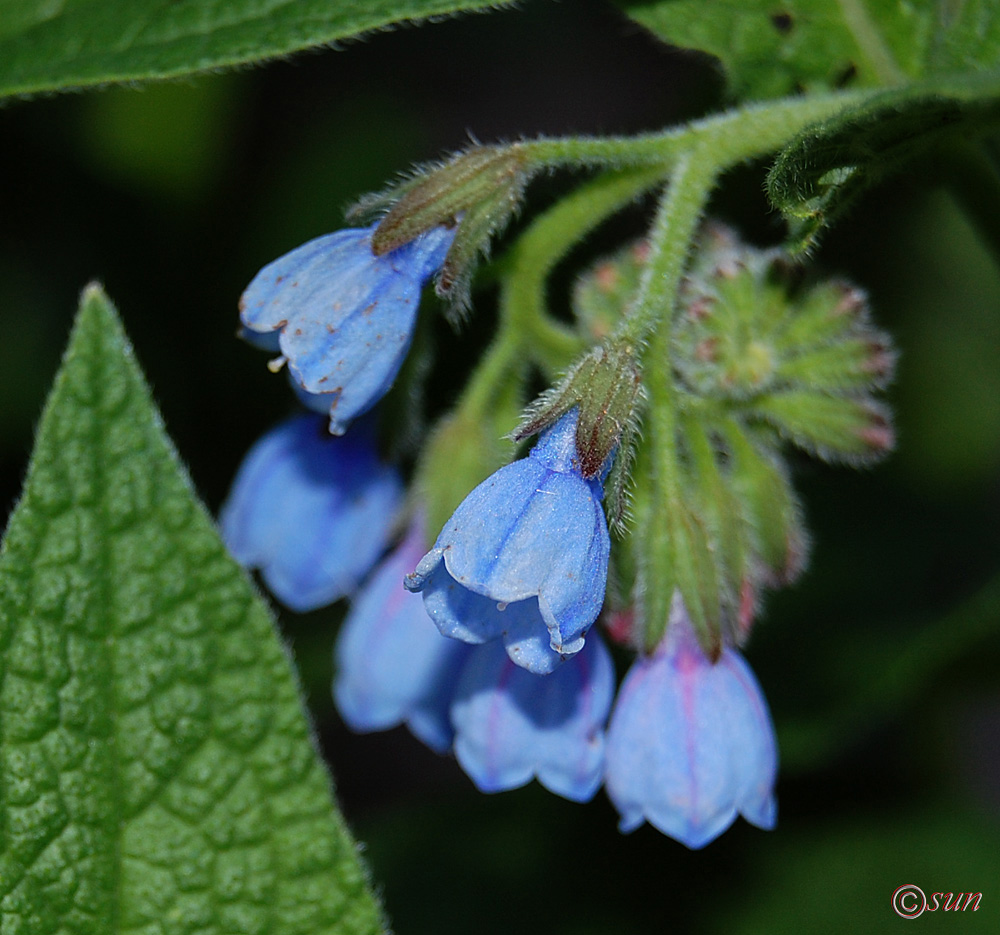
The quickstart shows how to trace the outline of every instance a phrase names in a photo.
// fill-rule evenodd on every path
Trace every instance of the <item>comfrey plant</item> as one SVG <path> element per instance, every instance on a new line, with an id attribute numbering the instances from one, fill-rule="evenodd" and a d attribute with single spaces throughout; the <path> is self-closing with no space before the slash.
<path id="1" fill-rule="evenodd" d="M 347 423 L 388 389 L 414 326 L 419 285 L 436 273 L 438 294 L 464 308 L 472 261 L 514 206 L 544 143 L 470 150 L 363 204 L 383 213 L 371 227 L 318 239 L 264 269 L 241 302 L 244 327 L 280 329 L 278 345 L 302 396 L 331 410 L 341 442 L 326 445 L 333 481 L 365 444 L 369 462 L 356 493 L 332 499 L 322 514 L 294 462 L 319 456 L 289 445 L 251 454 L 222 517 L 234 553 L 275 576 L 261 554 L 300 564 L 307 580 L 340 556 L 338 574 L 356 582 L 386 545 L 386 523 L 409 513 L 409 533 L 356 593 L 337 646 L 336 702 L 347 723 L 361 732 L 405 724 L 434 750 L 453 753 L 480 790 L 496 793 L 536 779 L 558 795 L 584 802 L 605 784 L 626 832 L 648 822 L 693 849 L 709 843 L 741 814 L 760 828 L 775 826 L 777 746 L 764 695 L 738 649 L 748 638 L 764 588 L 790 583 L 804 567 L 808 540 L 782 449 L 790 443 L 822 457 L 854 462 L 876 459 L 893 445 L 889 414 L 874 395 L 890 378 L 894 357 L 888 337 L 871 325 L 863 291 L 842 281 L 810 279 L 783 248 L 754 249 L 717 221 L 690 228 L 694 251 L 682 267 L 675 243 L 680 180 L 673 174 L 649 237 L 600 262 L 576 284 L 572 329 L 545 316 L 538 307 L 522 319 L 520 279 L 512 278 L 502 299 L 502 331 L 458 405 L 431 435 L 414 472 L 409 508 L 397 511 L 380 497 L 371 438 Z M 578 358 L 508 431 L 515 442 L 538 435 L 527 454 L 488 475 L 489 432 L 500 432 L 527 374 L 517 353 L 528 352 L 550 374 L 575 353 Z M 571 201 L 611 209 L 655 180 L 646 171 L 593 182 Z M 638 653 L 616 700 L 613 660 L 600 635 L 602 614 L 617 644 Z M 302 531 L 325 528 L 324 543 L 353 543 L 325 551 L 309 537 L 289 551 L 278 540 L 303 515 Z M 524 233 L 513 250 L 515 269 L 526 261 L 532 240 L 567 208 L 560 205 Z M 382 521 L 361 524 L 356 516 L 366 501 L 386 502 Z M 302 598 L 270 585 L 289 606 L 314 606 L 315 586 Z M 676 307 L 664 306 L 663 282 L 676 279 Z M 701 214 L 697 204 L 681 214 L 688 226 Z M 380 344 L 388 323 L 398 337 Z M 442 529 L 427 550 L 428 529 Z M 493 185 L 499 166 L 507 186 Z"/>
<path id="2" fill-rule="evenodd" d="M 19 0 L 0 4 L 0 80 L 5 234 L 0 243 L 5 452 L 19 454 L 35 414 L 38 361 L 60 297 L 78 288 L 72 246 L 127 296 L 149 295 L 144 336 L 163 331 L 169 361 L 143 340 L 135 353 L 102 286 L 87 286 L 0 552 L 0 933 L 113 932 L 379 935 L 389 930 L 311 734 L 292 658 L 248 570 L 291 612 L 346 602 L 338 633 L 290 620 L 307 692 L 359 733 L 402 725 L 491 794 L 536 782 L 573 803 L 605 794 L 631 836 L 600 841 L 609 859 L 595 863 L 586 819 L 567 829 L 551 795 L 508 809 L 499 835 L 485 827 L 511 798 L 480 802 L 475 821 L 438 819 L 433 835 L 415 814 L 365 826 L 375 877 L 395 905 L 393 863 L 427 896 L 433 931 L 646 930 L 668 910 L 673 928 L 722 928 L 787 929 L 786 899 L 760 898 L 762 880 L 795 893 L 798 928 L 865 929 L 871 917 L 837 917 L 872 880 L 906 880 L 876 855 L 969 856 L 971 871 L 944 866 L 922 885 L 972 885 L 995 865 L 995 839 L 962 819 L 953 799 L 908 794 L 886 773 L 906 822 L 869 807 L 859 821 L 857 775 L 884 765 L 871 745 L 851 762 L 848 808 L 787 809 L 793 847 L 748 828 L 725 837 L 723 860 L 693 861 L 668 838 L 701 849 L 737 820 L 768 830 L 777 824 L 779 743 L 785 771 L 817 767 L 882 714 L 921 699 L 920 743 L 892 747 L 906 776 L 991 764 L 956 740 L 981 730 L 951 730 L 954 711 L 997 693 L 989 645 L 1000 620 L 995 518 L 1000 422 L 995 315 L 1000 217 L 1000 0 L 788 0 L 525 3 L 500 14 L 531 29 L 550 16 L 621 24 L 594 37 L 610 44 L 642 27 L 686 55 L 656 54 L 658 76 L 629 61 L 628 92 L 646 111 L 614 106 L 614 117 L 653 127 L 685 81 L 663 80 L 676 61 L 706 92 L 679 104 L 686 122 L 635 135 L 540 137 L 471 144 L 362 197 L 347 215 L 310 220 L 365 171 L 391 157 L 390 130 L 418 125 L 411 89 L 455 102 L 492 44 L 480 33 L 455 56 L 436 46 L 434 69 L 399 53 L 414 33 L 384 27 L 492 6 L 479 0 L 326 0 L 316 3 Z M 775 612 L 775 642 L 758 639 L 769 594 L 798 581 L 811 556 L 806 504 L 795 484 L 816 465 L 872 466 L 895 446 L 893 416 L 883 398 L 897 355 L 835 252 L 819 252 L 822 232 L 867 197 L 875 207 L 847 232 L 856 273 L 907 341 L 907 381 L 898 396 L 906 453 L 884 522 L 855 530 L 864 503 L 847 496 L 837 521 L 878 584 L 840 577 L 858 621 L 826 641 L 808 618 L 793 635 Z M 268 355 L 279 397 L 295 410 L 252 446 L 215 523 L 196 496 L 259 401 L 211 341 L 228 341 L 242 283 L 239 333 Z M 360 33 L 370 36 L 362 118 L 333 98 L 324 54 L 348 68 Z M 567 102 L 574 27 L 534 62 L 532 97 Z M 789 723 L 798 685 L 775 685 L 789 645 L 808 647 L 808 678 L 836 701 L 805 700 L 806 724 Z M 223 80 L 219 71 L 316 47 L 273 98 L 264 67 Z M 23 120 L 31 95 L 171 79 L 169 87 L 48 103 Z M 931 510 L 914 492 L 921 464 L 963 491 Z M 269 228 L 289 253 L 246 256 L 279 201 L 296 230 Z M 206 449 L 179 457 L 164 428 L 175 419 Z M 930 750 L 944 711 L 950 724 L 934 771 L 911 768 Z M 919 633 L 877 619 L 895 609 L 931 616 Z M 837 542 L 814 551 L 814 609 Z M 289 141 L 325 145 L 325 182 Z M 165 394 L 163 420 L 137 361 L 148 359 Z M 311 649 L 334 650 L 333 701 Z M 965 512 L 943 550 L 934 518 Z M 579 109 L 565 122 L 600 127 L 612 116 Z M 302 189 L 261 182 L 279 164 Z M 875 186 L 914 165 L 910 189 Z M 478 899 L 496 878 L 512 899 Z M 983 509 L 957 502 L 980 481 Z M 435 145 L 454 147 L 475 113 Z M 766 190 L 768 216 L 740 185 Z M 191 379 L 187 394 L 167 389 L 176 373 Z M 853 881 L 843 853 L 864 854 Z M 895 483 L 885 471 L 852 489 Z M 511 76 L 522 56 L 488 66 Z M 666 902 L 646 880 L 671 881 Z"/>

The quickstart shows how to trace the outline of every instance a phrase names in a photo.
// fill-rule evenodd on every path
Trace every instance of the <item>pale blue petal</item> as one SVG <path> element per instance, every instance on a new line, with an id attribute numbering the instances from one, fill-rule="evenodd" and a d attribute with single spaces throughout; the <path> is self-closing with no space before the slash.
<path id="1" fill-rule="evenodd" d="M 506 625 L 501 635 L 503 644 L 509 658 L 517 665 L 536 675 L 547 675 L 555 671 L 569 657 L 583 648 L 584 642 L 582 638 L 570 646 L 558 649 L 554 648 L 552 638 L 546 629 L 539 625 L 541 616 L 537 599 L 530 598 L 507 606 L 501 616 L 505 618 Z"/>
<path id="2" fill-rule="evenodd" d="M 402 588 L 402 578 L 425 549 L 425 538 L 416 527 L 376 570 L 354 600 L 338 637 L 335 653 L 337 669 L 333 687 L 335 701 L 344 720 L 352 729 L 362 732 L 383 730 L 405 723 L 426 744 L 441 753 L 450 748 L 452 737 L 449 709 L 454 688 L 469 648 L 461 643 L 443 638 L 426 615 L 421 599 Z"/>
<path id="3" fill-rule="evenodd" d="M 778 766 L 778 751 L 770 714 L 760 686 L 745 659 L 736 651 L 726 649 L 716 666 L 719 682 L 724 680 L 730 699 L 731 719 L 729 723 L 730 747 L 735 766 L 736 782 L 741 793 L 736 804 L 739 812 L 751 823 L 768 831 L 775 826 L 777 818 L 777 806 L 773 788 Z"/>
<path id="4" fill-rule="evenodd" d="M 654 656 L 637 660 L 622 685 L 608 731 L 606 785 L 609 796 L 621 815 L 621 830 L 630 831 L 647 820 L 661 831 L 695 849 L 703 846 L 723 832 L 740 812 L 758 827 L 773 827 L 776 811 L 773 793 L 777 762 L 773 728 L 762 693 L 747 665 L 735 651 L 726 649 L 715 666 L 704 656 L 685 617 L 678 626 L 674 620 L 663 645 Z"/>
<path id="5" fill-rule="evenodd" d="M 359 253 L 359 244 L 364 241 L 367 231 L 355 230 L 342 230 L 313 239 L 298 247 L 262 268 L 248 286 L 240 300 L 240 317 L 245 327 L 253 331 L 265 333 L 281 329 L 289 320 L 288 309 L 296 311 L 302 303 L 308 304 L 308 294 L 317 286 L 313 276 L 315 267 L 352 261 Z"/>
<path id="6" fill-rule="evenodd" d="M 550 638 L 539 611 L 537 599 L 531 598 L 510 604 L 499 602 L 471 591 L 456 583 L 448 573 L 444 563 L 439 561 L 420 582 L 420 588 L 414 587 L 414 575 L 407 576 L 406 586 L 411 590 L 422 590 L 425 610 L 442 635 L 468 644 L 477 645 L 501 638 L 510 657 L 520 665 L 537 674 L 547 674 L 556 668 L 563 657 L 552 650 Z"/>
<path id="7" fill-rule="evenodd" d="M 480 644 L 500 637 L 508 619 L 499 615 L 496 608 L 497 602 L 462 586 L 451 577 L 436 551 L 432 551 L 417 566 L 417 571 L 406 578 L 405 585 L 409 591 L 423 591 L 423 600 L 427 614 L 444 636 L 471 644 Z M 434 562 L 426 561 L 433 556 L 438 559 Z"/>
<path id="8" fill-rule="evenodd" d="M 497 642 L 473 648 L 457 687 L 452 707 L 456 757 L 481 791 L 494 792 L 522 786 L 534 777 L 553 792 L 578 802 L 590 799 L 600 786 L 603 767 L 603 729 L 614 692 L 614 672 L 610 656 L 599 638 L 594 637 L 586 648 L 548 676 L 537 676 L 514 664 Z"/>
<path id="9" fill-rule="evenodd" d="M 384 550 L 393 518 L 402 498 L 402 485 L 396 470 L 379 462 L 369 433 L 363 431 L 340 439 L 328 435 L 321 419 L 302 415 L 278 425 L 253 446 L 241 466 L 219 519 L 222 536 L 235 558 L 247 567 L 259 569 L 267 586 L 281 602 L 295 611 L 307 611 L 328 604 L 352 592 Z"/>
<path id="10" fill-rule="evenodd" d="M 241 317 L 246 330 L 265 333 L 280 332 L 279 346 L 288 363 L 290 373 L 305 392 L 319 396 L 331 416 L 330 431 L 340 435 L 351 420 L 369 409 L 391 387 L 409 347 L 423 283 L 442 265 L 455 231 L 438 227 L 381 257 L 371 251 L 372 228 L 344 230 L 312 240 L 262 269 L 248 287 L 241 301 Z"/>
<path id="11" fill-rule="evenodd" d="M 566 473 L 580 473 L 579 460 L 576 444 L 576 431 L 579 411 L 575 408 L 564 414 L 540 435 L 538 440 L 528 455 L 550 470 Z"/>
<path id="12" fill-rule="evenodd" d="M 469 494 L 440 533 L 433 549 L 424 557 L 406 583 L 411 590 L 423 590 L 429 613 L 445 635 L 475 644 L 503 637 L 512 659 L 534 672 L 550 672 L 561 658 L 578 652 L 603 603 L 610 545 L 598 482 L 585 480 L 575 472 L 575 462 L 566 452 L 575 449 L 571 430 L 577 417 L 572 413 L 547 432 L 538 446 L 545 458 L 531 456 L 501 468 Z M 565 472 L 546 465 L 571 468 Z"/>

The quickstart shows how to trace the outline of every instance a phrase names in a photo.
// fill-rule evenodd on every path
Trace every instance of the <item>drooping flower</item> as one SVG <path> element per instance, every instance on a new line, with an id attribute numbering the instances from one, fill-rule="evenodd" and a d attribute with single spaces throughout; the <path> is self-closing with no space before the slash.
<path id="1" fill-rule="evenodd" d="M 352 592 L 379 558 L 387 543 L 394 515 L 402 499 L 402 483 L 395 469 L 379 460 L 370 428 L 362 425 L 346 437 L 332 437 L 319 417 L 304 414 L 281 423 L 254 444 L 241 466 L 219 517 L 222 536 L 234 557 L 245 566 L 258 569 L 270 590 L 287 607 L 302 612 L 326 605 Z"/>
<path id="2" fill-rule="evenodd" d="M 372 227 L 342 230 L 314 239 L 264 267 L 246 289 L 240 303 L 244 335 L 253 343 L 281 353 L 295 382 L 307 393 L 320 397 L 312 404 L 329 412 L 331 433 L 342 434 L 351 420 L 369 409 L 386 393 L 397 375 L 412 338 L 422 286 L 442 266 L 455 232 L 445 227 L 434 228 L 384 255 L 376 256 L 371 248 Z"/>
<path id="3" fill-rule="evenodd" d="M 463 667 L 451 707 L 451 718 L 456 732 L 454 744 L 456 758 L 481 791 L 494 792 L 520 787 L 536 777 L 548 790 L 579 803 L 591 799 L 601 785 L 604 765 L 604 728 L 615 690 L 615 675 L 610 655 L 596 631 L 581 650 L 550 675 L 539 676 L 515 665 L 497 641 L 473 648 Z"/>
<path id="4" fill-rule="evenodd" d="M 590 799 L 601 784 L 604 765 L 604 730 L 616 686 L 610 653 L 595 633 L 582 650 L 549 676 L 537 676 L 513 664 L 498 641 L 476 647 L 441 636 L 425 611 L 420 596 L 404 590 L 400 579 L 426 549 L 422 525 L 418 520 L 400 545 L 383 561 L 356 596 L 337 641 L 334 697 L 344 721 L 357 732 L 384 730 L 405 723 L 417 737 L 440 754 L 453 748 L 459 763 L 481 791 L 495 792 L 523 786 L 534 777 L 553 792 L 578 802 Z"/>
<path id="5" fill-rule="evenodd" d="M 543 433 L 528 457 L 501 468 L 466 497 L 406 582 L 408 589 L 423 592 L 425 607 L 442 634 L 476 645 L 501 638 L 512 661 L 537 674 L 551 673 L 561 660 L 582 650 L 586 633 L 600 612 L 605 592 L 609 546 L 607 526 L 602 506 L 602 478 L 585 479 L 580 472 L 575 439 L 577 413 L 574 408 Z"/>
<path id="6" fill-rule="evenodd" d="M 462 666 L 473 647 L 442 637 L 427 615 L 420 597 L 404 589 L 401 579 L 427 549 L 422 520 L 417 520 L 399 546 L 382 562 L 356 596 L 340 632 L 335 651 L 337 670 L 333 686 L 334 698 L 343 719 L 354 731 L 365 732 L 383 730 L 405 723 L 418 738 L 439 753 L 450 749 L 454 733 L 449 709 Z"/>
<path id="7" fill-rule="evenodd" d="M 771 829 L 776 822 L 776 804 L 773 792 L 777 766 L 777 750 L 773 727 L 763 694 L 750 668 L 737 651 L 725 647 L 714 665 L 700 647 L 682 601 L 675 595 L 668 631 L 654 654 L 637 660 L 622 684 L 607 733 L 605 782 L 608 794 L 621 815 L 620 828 L 627 833 L 646 821 L 691 848 L 700 848 L 727 829 L 739 813 L 757 827 Z"/>

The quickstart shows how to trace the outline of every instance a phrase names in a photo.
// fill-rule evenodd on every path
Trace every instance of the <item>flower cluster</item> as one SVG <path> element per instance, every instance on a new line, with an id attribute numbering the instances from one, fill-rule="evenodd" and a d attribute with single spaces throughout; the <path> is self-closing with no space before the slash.
<path id="1" fill-rule="evenodd" d="M 886 383 L 893 363 L 887 338 L 871 326 L 860 293 L 843 285 L 800 287 L 779 252 L 747 248 L 724 228 L 707 226 L 679 293 L 681 305 L 652 351 L 620 322 L 651 251 L 637 247 L 601 265 L 576 288 L 577 333 L 589 348 L 528 411 L 513 439 L 539 436 L 527 455 L 486 475 L 475 456 L 453 456 L 477 440 L 462 428 L 484 422 L 489 392 L 458 408 L 419 461 L 408 503 L 400 475 L 377 454 L 370 410 L 392 385 L 411 343 L 422 287 L 437 275 L 438 292 L 455 301 L 454 284 L 517 203 L 528 173 L 520 150 L 477 149 L 377 200 L 386 213 L 374 225 L 319 237 L 262 269 L 240 302 L 243 333 L 251 342 L 280 354 L 301 400 L 327 417 L 299 416 L 270 431 L 249 453 L 219 520 L 235 557 L 259 573 L 281 602 L 301 612 L 347 597 L 353 599 L 337 642 L 334 699 L 346 723 L 361 732 L 403 725 L 435 751 L 452 754 L 480 790 L 497 793 L 536 780 L 562 797 L 586 802 L 604 785 L 626 832 L 647 823 L 692 848 L 703 847 L 741 815 L 761 829 L 775 825 L 777 750 L 771 719 L 760 687 L 736 647 L 747 637 L 760 587 L 788 583 L 802 566 L 806 546 L 800 511 L 779 449 L 785 441 L 829 457 L 873 457 L 891 444 L 887 418 L 871 394 Z M 611 637 L 637 653 L 616 695 L 615 662 L 599 631 L 602 613 Z M 620 532 L 630 497 L 635 528 L 612 543 L 606 512 Z M 652 367 L 661 398 L 651 400 L 642 375 Z M 648 440 L 637 430 L 644 406 L 652 417 Z M 388 550 L 405 519 L 408 532 Z"/>
<path id="2" fill-rule="evenodd" d="M 776 743 L 765 700 L 749 667 L 737 652 L 727 649 L 715 664 L 703 654 L 679 597 L 663 643 L 652 656 L 637 659 L 624 680 L 608 724 L 615 688 L 612 659 L 600 635 L 593 633 L 583 648 L 544 677 L 515 665 L 499 640 L 473 645 L 443 638 L 430 624 L 418 598 L 399 589 L 399 576 L 422 552 L 423 536 L 418 524 L 375 573 L 352 606 L 338 642 L 334 696 L 344 720 L 357 731 L 374 731 L 405 723 L 415 735 L 440 753 L 450 749 L 481 791 L 494 792 L 515 788 L 535 778 L 551 791 L 577 802 L 591 799 L 603 782 L 621 817 L 620 829 L 631 832 L 645 821 L 691 848 L 700 848 L 724 831 L 739 814 L 761 828 L 772 828 L 777 817 L 773 789 L 777 765 Z"/>
<path id="3" fill-rule="evenodd" d="M 609 652 L 599 637 L 590 638 L 585 647 L 550 675 L 540 676 L 514 664 L 499 640 L 473 645 L 443 637 L 428 619 L 421 598 L 402 589 L 401 580 L 419 558 L 426 545 L 421 522 L 416 522 L 402 543 L 381 563 L 350 609 L 337 645 L 337 673 L 333 693 L 341 714 L 350 726 L 359 731 L 383 730 L 404 722 L 417 737 L 439 752 L 452 750 L 463 768 L 482 791 L 495 792 L 522 786 L 534 777 L 553 792 L 580 802 L 592 797 L 603 781 L 604 729 L 615 687 L 614 670 Z"/>
<path id="4" fill-rule="evenodd" d="M 615 687 L 614 664 L 598 633 L 582 638 L 601 608 L 607 559 L 607 533 L 599 507 L 600 481 L 585 481 L 574 468 L 573 415 L 547 430 L 528 458 L 504 468 L 467 498 L 429 553 L 422 521 L 416 520 L 401 543 L 381 562 L 356 594 L 337 643 L 334 697 L 345 722 L 362 732 L 404 724 L 436 752 L 451 751 L 480 790 L 497 793 L 536 779 L 555 793 L 577 802 L 591 799 L 603 783 L 622 815 L 622 830 L 632 830 L 645 820 L 692 847 L 699 847 L 725 829 L 739 811 L 762 828 L 773 824 L 774 743 L 764 701 L 744 662 L 733 652 L 714 666 L 698 648 L 681 603 L 660 653 L 637 662 L 624 684 L 608 727 Z M 377 461 L 371 437 L 356 429 L 342 438 L 326 437 L 314 416 L 301 416 L 280 425 L 253 447 L 219 519 L 232 552 L 249 567 L 259 567 L 271 590 L 290 608 L 306 611 L 352 591 L 382 549 L 401 490 L 394 472 Z M 495 561 L 463 560 L 460 543 L 483 542 Z M 435 573 L 448 577 L 421 597 L 401 587 L 431 581 Z M 451 594 L 444 623 L 437 612 L 439 591 Z M 572 608 L 573 616 L 549 619 L 552 607 Z M 507 628 L 503 614 L 518 622 L 518 629 Z M 469 535 L 466 522 L 478 529 L 479 537 Z M 450 572 L 446 557 L 458 552 Z"/>

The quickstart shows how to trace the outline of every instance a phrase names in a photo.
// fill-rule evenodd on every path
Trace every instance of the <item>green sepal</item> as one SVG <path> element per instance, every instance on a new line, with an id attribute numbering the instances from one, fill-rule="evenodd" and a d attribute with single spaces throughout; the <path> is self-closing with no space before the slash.
<path id="1" fill-rule="evenodd" d="M 710 531 L 703 517 L 698 514 L 696 497 L 686 478 L 676 476 L 670 486 L 673 492 L 665 496 L 655 495 L 651 477 L 656 468 L 648 445 L 638 449 L 633 484 L 633 510 L 635 519 L 631 535 L 618 546 L 626 555 L 620 559 L 623 569 L 634 573 L 634 607 L 633 642 L 640 651 L 653 652 L 666 631 L 675 592 L 683 597 L 700 642 L 706 653 L 716 659 L 722 647 L 722 620 L 720 590 Z"/>
<path id="2" fill-rule="evenodd" d="M 686 606 L 700 644 L 707 655 L 713 660 L 719 657 L 727 635 L 723 633 L 722 596 L 721 585 L 714 555 L 714 547 L 706 521 L 692 509 L 684 499 L 672 502 L 667 520 L 672 549 L 673 578 Z M 654 632 L 646 631 L 646 648 L 650 652 L 663 636 L 663 630 L 656 634 L 654 626 Z M 664 595 L 660 603 L 666 603 L 669 611 L 668 595 Z M 658 618 L 665 628 L 668 616 Z"/>
<path id="3" fill-rule="evenodd" d="M 715 576 L 719 591 L 719 601 L 723 630 L 729 634 L 735 633 L 739 606 L 739 596 L 744 582 L 752 577 L 752 559 L 745 513 L 729 476 L 729 468 L 723 469 L 722 463 L 725 453 L 704 419 L 689 413 L 681 413 L 680 429 L 690 460 L 691 485 L 713 546 L 711 554 L 716 567 Z"/>
<path id="4" fill-rule="evenodd" d="M 531 173 L 521 146 L 516 144 L 476 146 L 455 155 L 442 164 L 417 167 L 408 179 L 361 200 L 349 213 L 349 218 L 385 212 L 372 237 L 372 251 L 383 256 L 436 226 L 457 227 L 455 237 L 436 281 L 436 292 L 460 312 L 469 304 L 468 290 L 474 264 L 479 255 L 488 253 L 491 238 L 501 230 L 518 208 Z"/>
<path id="5" fill-rule="evenodd" d="M 856 463 L 875 459 L 886 454 L 894 446 L 894 436 L 887 409 L 872 400 L 837 396 L 806 390 L 790 390 L 786 392 L 763 395 L 747 407 L 747 416 L 768 422 L 784 437 L 805 450 L 826 460 Z"/>
<path id="6" fill-rule="evenodd" d="M 729 481 L 751 535 L 751 547 L 757 566 L 753 571 L 753 577 L 762 579 L 768 586 L 782 586 L 791 583 L 802 571 L 808 559 L 808 540 L 803 522 L 801 509 L 783 460 L 772 445 L 767 445 L 764 439 L 734 420 L 725 420 L 720 423 L 730 460 Z"/>
<path id="7" fill-rule="evenodd" d="M 552 424 L 572 408 L 579 408 L 576 432 L 576 442 L 581 474 L 587 478 L 598 477 L 609 467 L 608 461 L 615 453 L 627 429 L 634 428 L 637 404 L 641 390 L 641 376 L 634 349 L 628 342 L 593 348 L 577 362 L 561 381 L 532 404 L 514 434 L 515 440 L 521 440 Z"/>
<path id="8" fill-rule="evenodd" d="M 604 484 L 605 495 L 604 502 L 610 532 L 616 536 L 625 536 L 631 519 L 631 507 L 630 474 L 635 457 L 638 437 L 638 427 L 634 418 L 624 428 L 616 450 L 612 465 Z"/>

